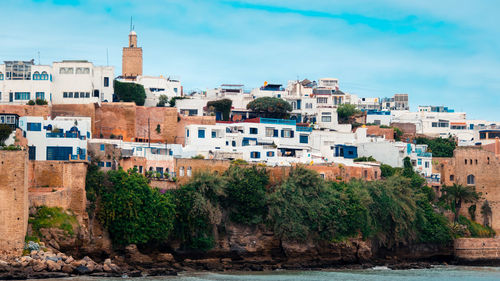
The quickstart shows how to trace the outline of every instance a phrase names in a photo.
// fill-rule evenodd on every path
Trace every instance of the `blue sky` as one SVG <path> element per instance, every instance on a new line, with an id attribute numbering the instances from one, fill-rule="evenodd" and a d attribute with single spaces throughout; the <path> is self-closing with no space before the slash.
<path id="1" fill-rule="evenodd" d="M 469 118 L 495 120 L 500 120 L 500 6 L 496 1 L 424 0 L 407 1 L 395 0 L 363 1 L 356 0 L 326 1 L 311 0 L 305 1 L 259 1 L 119 0 L 111 1 L 89 0 L 1 0 L 0 60 L 37 59 L 39 51 L 42 64 L 68 59 L 86 59 L 98 64 L 106 64 L 106 49 L 109 54 L 109 64 L 115 66 L 117 76 L 121 71 L 121 48 L 127 45 L 130 17 L 134 18 L 135 29 L 144 52 L 144 74 L 172 76 L 181 79 L 186 89 L 204 89 L 216 87 L 223 83 L 242 83 L 249 89 L 260 85 L 265 81 L 286 84 L 288 80 L 307 78 L 313 80 L 323 77 L 335 77 L 340 79 L 341 90 L 364 96 L 391 96 L 395 93 L 408 93 L 413 110 L 418 104 L 445 105 L 460 111 L 466 111 Z"/>

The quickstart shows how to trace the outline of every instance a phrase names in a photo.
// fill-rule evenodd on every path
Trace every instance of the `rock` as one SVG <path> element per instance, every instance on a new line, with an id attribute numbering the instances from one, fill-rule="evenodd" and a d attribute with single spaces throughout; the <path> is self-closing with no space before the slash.
<path id="1" fill-rule="evenodd" d="M 142 272 L 139 270 L 133 270 L 135 271 L 131 271 L 126 274 L 130 277 L 140 277 L 142 276 Z"/>
<path id="2" fill-rule="evenodd" d="M 56 256 L 47 256 L 44 258 L 48 261 L 51 261 L 56 262 L 60 260 L 61 259 Z"/>
<path id="3" fill-rule="evenodd" d="M 90 257 L 86 256 L 81 260 L 83 260 L 87 262 L 93 262 L 93 261 Z"/>
<path id="4" fill-rule="evenodd" d="M 93 271 L 98 272 L 102 272 L 103 270 L 103 265 L 97 264 L 95 266 L 95 270 Z"/>
<path id="5" fill-rule="evenodd" d="M 52 272 L 56 272 L 61 270 L 61 265 L 56 262 L 55 262 L 51 260 L 47 260 L 46 262 L 47 266 L 47 269 Z"/>
<path id="6" fill-rule="evenodd" d="M 141 253 L 140 252 L 135 244 L 130 244 L 125 248 L 126 256 L 130 263 L 134 264 L 143 265 L 149 265 L 153 263 L 153 260 L 148 256 Z"/>
<path id="7" fill-rule="evenodd" d="M 114 264 L 110 264 L 109 267 L 111 268 L 112 272 L 117 273 L 121 273 L 122 271 L 119 266 L 118 266 Z"/>
<path id="8" fill-rule="evenodd" d="M 95 271 L 95 267 L 96 263 L 92 261 L 86 263 L 88 264 L 86 265 L 88 269 L 92 272 Z"/>
<path id="9" fill-rule="evenodd" d="M 157 261 L 162 262 L 175 262 L 175 260 L 172 254 L 168 253 L 162 253 L 157 255 Z"/>
<path id="10" fill-rule="evenodd" d="M 85 266 L 79 266 L 75 268 L 74 271 L 75 274 L 82 275 L 90 274 L 92 272 Z"/>
<path id="11" fill-rule="evenodd" d="M 62 271 L 69 274 L 73 272 L 75 268 L 69 264 L 65 264 L 62 268 Z"/>
<path id="12" fill-rule="evenodd" d="M 150 269 L 147 273 L 148 276 L 177 276 L 177 272 L 172 270 L 169 270 L 165 268 L 153 268 L 155 269 Z"/>
<path id="13" fill-rule="evenodd" d="M 103 267 L 103 271 L 106 272 L 112 272 L 112 270 L 110 266 L 110 264 L 104 264 Z"/>
<path id="14" fill-rule="evenodd" d="M 104 264 L 107 264 L 108 265 L 112 263 L 111 260 L 112 259 L 107 258 L 106 260 L 105 258 Z"/>
<path id="15" fill-rule="evenodd" d="M 57 244 L 57 241 L 53 239 L 52 239 L 47 243 L 49 243 L 49 247 L 50 246 L 57 250 L 60 250 L 60 246 L 58 242 Z"/>
<path id="16" fill-rule="evenodd" d="M 70 263 L 74 262 L 74 258 L 72 256 L 68 256 L 70 257 L 67 257 L 65 261 L 67 264 L 72 264 Z"/>
<path id="17" fill-rule="evenodd" d="M 35 272 L 39 272 L 45 270 L 47 268 L 47 264 L 44 262 L 46 261 L 36 260 L 35 264 L 32 267 Z"/>
<path id="18" fill-rule="evenodd" d="M 232 261 L 232 259 L 230 258 L 223 258 L 222 257 L 221 262 L 226 263 L 231 263 Z"/>

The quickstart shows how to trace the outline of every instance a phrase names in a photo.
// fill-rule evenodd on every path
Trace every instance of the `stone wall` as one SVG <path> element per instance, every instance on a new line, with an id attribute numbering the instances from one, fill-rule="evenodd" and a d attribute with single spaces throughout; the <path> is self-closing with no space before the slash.
<path id="1" fill-rule="evenodd" d="M 461 260 L 471 261 L 492 260 L 500 260 L 500 238 L 462 238 L 454 240 L 454 253 L 455 257 Z"/>
<path id="2" fill-rule="evenodd" d="M 94 138 L 99 136 L 95 134 L 96 112 L 96 108 L 97 104 L 56 104 L 52 105 L 51 112 L 51 118 L 54 118 L 58 116 L 77 117 L 91 117 L 91 130 Z"/>
<path id="3" fill-rule="evenodd" d="M 380 179 L 380 169 L 378 166 L 368 167 L 333 165 L 311 165 L 303 167 L 318 172 L 325 180 L 344 180 L 348 181 L 353 178 L 372 180 Z M 183 184 L 189 181 L 188 170 L 191 169 L 191 175 L 197 172 L 209 170 L 216 173 L 221 174 L 229 168 L 232 162 L 228 160 L 216 160 L 194 159 L 175 159 L 175 169 L 179 185 Z M 290 171 L 291 167 L 266 167 L 269 173 L 271 183 L 274 184 L 281 182 L 287 177 Z M 180 172 L 181 166 L 184 170 L 184 174 L 182 177 Z"/>
<path id="4" fill-rule="evenodd" d="M 0 105 L 0 113 L 10 113 L 17 114 L 22 117 L 23 116 L 40 116 L 45 117 L 50 116 L 50 107 L 47 105 L 36 105 L 32 106 L 28 105 L 9 105 L 3 104 L 5 105 Z"/>
<path id="5" fill-rule="evenodd" d="M 137 138 L 151 139 L 151 142 L 174 143 L 176 130 L 178 125 L 177 118 L 177 109 L 168 107 L 137 107 L 136 111 L 135 134 Z"/>
<path id="6" fill-rule="evenodd" d="M 87 164 L 82 162 L 46 161 L 30 161 L 28 165 L 29 198 L 30 206 L 40 206 L 59 207 L 72 210 L 81 223 L 86 217 L 86 203 L 85 180 L 87 169 Z"/>
<path id="7" fill-rule="evenodd" d="M 112 134 L 117 137 L 121 137 L 125 141 L 134 141 L 136 134 L 136 110 L 137 106 L 133 103 L 103 103 L 96 111 L 96 116 L 95 129 L 93 133 L 96 137 L 110 138 Z"/>
<path id="8" fill-rule="evenodd" d="M 0 245 L 0 256 L 21 255 L 23 249 L 25 236 L 27 231 L 29 202 L 28 204 L 28 186 L 27 151 L 1 151 L 0 153 Z"/>
<path id="9" fill-rule="evenodd" d="M 433 172 L 441 173 L 441 184 L 449 186 L 455 183 L 466 186 L 473 186 L 477 191 L 482 193 L 482 199 L 476 203 L 476 222 L 484 223 L 484 219 L 481 213 L 481 207 L 487 199 L 492 210 L 492 217 L 490 221 L 491 226 L 497 233 L 500 232 L 500 157 L 496 156 L 493 152 L 485 150 L 480 147 L 458 147 L 454 152 L 453 158 L 433 158 Z M 462 207 L 461 214 L 468 216 L 467 208 L 471 205 L 467 204 Z M 470 175 L 474 176 L 474 184 L 467 184 L 467 178 Z"/>

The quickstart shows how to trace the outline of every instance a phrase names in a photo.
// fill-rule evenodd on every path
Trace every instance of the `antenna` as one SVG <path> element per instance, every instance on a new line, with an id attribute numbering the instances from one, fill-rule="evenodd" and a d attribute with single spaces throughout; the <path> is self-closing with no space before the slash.
<path id="1" fill-rule="evenodd" d="M 109 59 L 108 48 L 106 48 L 106 52 L 107 66 L 109 66 Z"/>
<path id="2" fill-rule="evenodd" d="M 40 65 L 40 51 L 38 51 L 38 65 Z"/>
<path id="3" fill-rule="evenodd" d="M 133 29 L 133 26 L 132 17 L 131 15 L 130 24 L 130 31 L 134 30 Z"/>

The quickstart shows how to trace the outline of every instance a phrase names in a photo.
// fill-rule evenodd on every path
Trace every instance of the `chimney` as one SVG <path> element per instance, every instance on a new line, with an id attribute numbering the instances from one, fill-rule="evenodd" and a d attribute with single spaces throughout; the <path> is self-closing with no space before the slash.
<path id="1" fill-rule="evenodd" d="M 497 136 L 495 139 L 495 155 L 498 155 L 496 156 L 500 155 L 500 140 Z"/>

